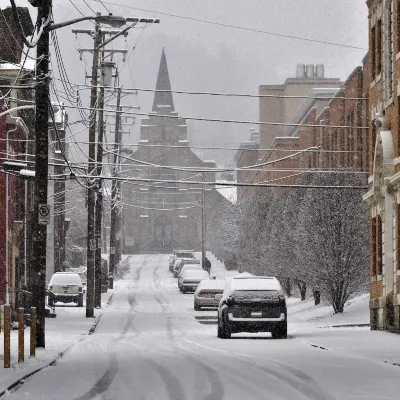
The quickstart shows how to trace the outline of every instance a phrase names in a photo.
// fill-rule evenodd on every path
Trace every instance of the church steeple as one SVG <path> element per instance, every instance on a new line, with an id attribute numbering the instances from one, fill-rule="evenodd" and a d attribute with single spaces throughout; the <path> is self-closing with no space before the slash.
<path id="1" fill-rule="evenodd" d="M 171 91 L 171 87 L 166 57 L 164 48 L 163 47 L 160 63 L 157 81 L 156 86 L 156 90 L 159 91 L 165 90 L 170 92 L 156 92 L 154 96 L 152 112 L 157 112 L 163 110 L 174 111 L 174 104 L 172 95 Z"/>

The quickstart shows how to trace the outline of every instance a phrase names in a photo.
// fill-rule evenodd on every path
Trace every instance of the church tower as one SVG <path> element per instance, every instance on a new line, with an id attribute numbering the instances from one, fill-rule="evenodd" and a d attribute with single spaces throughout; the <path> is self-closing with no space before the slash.
<path id="1" fill-rule="evenodd" d="M 187 137 L 187 124 L 185 118 L 180 118 L 175 108 L 165 50 L 162 49 L 152 108 L 148 118 L 142 118 L 140 136 L 137 149 L 123 163 L 129 163 L 132 167 L 125 167 L 124 176 L 145 179 L 145 182 L 125 184 L 122 192 L 124 225 L 123 232 L 123 253 L 170 252 L 175 248 L 200 250 L 201 246 L 201 187 L 197 185 L 187 185 L 189 181 L 201 181 L 201 173 L 197 172 L 205 168 L 215 168 L 215 162 L 204 162 L 190 149 Z M 215 181 L 215 172 L 205 172 L 205 181 Z M 124 149 L 124 155 L 129 153 Z"/>

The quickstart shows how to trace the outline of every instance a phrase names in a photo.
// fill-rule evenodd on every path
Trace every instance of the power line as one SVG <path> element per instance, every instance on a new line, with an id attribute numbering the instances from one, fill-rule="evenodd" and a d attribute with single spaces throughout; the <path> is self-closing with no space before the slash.
<path id="1" fill-rule="evenodd" d="M 369 97 L 353 97 L 335 96 L 337 95 L 329 96 L 325 96 L 295 95 L 259 94 L 240 93 L 228 92 L 219 92 L 199 91 L 177 90 L 160 90 L 156 89 L 135 87 L 131 88 L 123 88 L 126 93 L 130 91 L 134 92 L 139 91 L 143 92 L 162 93 L 167 93 L 189 95 L 209 96 L 232 97 L 255 98 L 270 98 L 293 99 L 302 99 L 325 100 L 331 100 L 335 99 L 340 100 L 365 101 L 369 101 Z M 91 85 L 87 84 L 73 84 L 77 87 L 83 87 L 87 89 L 91 89 Z M 97 88 L 114 89 L 110 86 L 104 86 L 98 85 Z"/>
<path id="2" fill-rule="evenodd" d="M 257 187 L 261 188 L 270 187 L 306 188 L 325 189 L 346 189 L 367 190 L 369 186 L 365 185 L 297 185 L 283 185 L 255 183 L 241 183 L 237 182 L 233 183 L 213 182 L 192 181 L 172 180 L 162 180 L 147 178 L 121 177 L 116 177 L 84 175 L 79 175 L 79 177 L 84 178 L 108 180 L 128 181 L 139 182 L 146 182 L 153 183 L 151 182 L 162 183 L 176 183 L 186 185 L 202 185 L 216 187 Z"/>
<path id="3" fill-rule="evenodd" d="M 157 115 L 158 118 L 189 120 L 208 122 L 230 123 L 235 124 L 248 124 L 253 125 L 276 126 L 304 127 L 316 128 L 321 127 L 325 128 L 342 129 L 347 129 L 351 128 L 358 129 L 369 129 L 369 126 L 334 125 L 316 124 L 289 123 L 279 122 L 252 121 L 244 120 L 222 119 L 213 118 L 193 117 L 184 116 L 166 115 Z M 148 117 L 156 115 L 153 113 L 149 113 L 130 111 L 122 111 L 107 109 L 102 109 L 102 111 L 107 112 L 111 112 L 118 113 L 122 115 L 129 115 L 144 116 Z M 83 109 L 88 110 L 92 112 L 98 111 L 100 108 L 80 107 Z M 76 109 L 78 107 L 70 105 L 66 105 L 63 107 Z"/>
<path id="4" fill-rule="evenodd" d="M 205 20 L 197 18 L 162 12 L 156 10 L 152 10 L 135 7 L 107 1 L 101 0 L 105 4 L 112 5 L 120 7 L 132 9 L 168 16 L 170 17 L 188 20 L 225 28 L 229 28 L 256 33 L 266 34 L 272 36 L 309 42 L 314 43 L 327 45 L 366 51 L 366 48 L 357 46 L 327 41 L 296 36 L 292 35 L 284 34 L 252 28 L 245 27 L 229 24 L 212 21 Z M 92 0 L 90 1 L 100 2 L 100 0 Z"/>
<path id="5" fill-rule="evenodd" d="M 174 115 L 163 115 L 155 114 L 151 112 L 149 113 L 130 111 L 120 111 L 112 109 L 100 109 L 104 112 L 109 113 L 117 113 L 123 115 L 130 115 L 150 117 L 155 116 L 161 119 L 161 118 L 180 120 L 190 120 L 208 122 L 230 123 L 235 124 L 260 125 L 267 126 L 281 126 L 298 127 L 321 128 L 344 129 L 363 129 L 368 130 L 369 126 L 343 125 L 310 124 L 298 123 L 274 122 L 240 120 L 194 117 Z M 87 107 L 79 107 L 71 105 L 64 105 L 65 108 L 89 110 L 93 113 L 100 110 L 98 107 L 93 108 Z M 17 99 L 16 97 L 12 99 L 23 103 L 26 102 L 33 103 L 30 101 Z"/>

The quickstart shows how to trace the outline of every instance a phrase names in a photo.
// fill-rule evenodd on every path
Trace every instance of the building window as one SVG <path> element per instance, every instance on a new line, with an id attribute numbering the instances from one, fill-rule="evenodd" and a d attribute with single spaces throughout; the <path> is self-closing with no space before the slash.
<path id="1" fill-rule="evenodd" d="M 371 68 L 372 80 L 374 80 L 376 75 L 376 26 L 373 26 L 371 30 Z"/>
<path id="2" fill-rule="evenodd" d="M 386 4 L 385 13 L 385 90 L 387 100 L 391 98 L 393 93 L 393 82 L 394 84 L 393 75 L 393 65 L 394 61 L 393 52 L 393 35 L 394 31 L 393 26 L 393 0 L 388 0 Z"/>
<path id="3" fill-rule="evenodd" d="M 376 65 L 376 73 L 377 75 L 381 74 L 382 70 L 382 21 L 380 18 L 377 22 L 376 41 L 376 58 L 377 56 Z"/>
<path id="4" fill-rule="evenodd" d="M 374 277 L 376 276 L 376 269 L 377 253 L 376 251 L 377 249 L 376 221 L 376 217 L 372 217 L 370 222 L 370 226 L 371 248 L 371 262 L 370 260 L 371 268 L 371 276 Z"/>
<path id="5" fill-rule="evenodd" d="M 376 227 L 376 240 L 377 244 L 376 249 L 376 272 L 378 276 L 382 276 L 383 266 L 383 248 L 382 244 L 383 240 L 382 235 L 382 220 L 380 215 L 377 216 Z"/>

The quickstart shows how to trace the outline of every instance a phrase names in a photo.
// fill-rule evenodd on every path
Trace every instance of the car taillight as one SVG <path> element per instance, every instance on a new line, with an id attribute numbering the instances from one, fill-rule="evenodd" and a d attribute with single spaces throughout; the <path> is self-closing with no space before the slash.
<path id="1" fill-rule="evenodd" d="M 82 293 L 83 291 L 83 287 L 79 287 L 79 293 Z"/>

